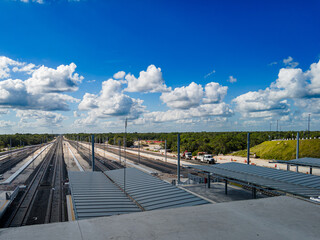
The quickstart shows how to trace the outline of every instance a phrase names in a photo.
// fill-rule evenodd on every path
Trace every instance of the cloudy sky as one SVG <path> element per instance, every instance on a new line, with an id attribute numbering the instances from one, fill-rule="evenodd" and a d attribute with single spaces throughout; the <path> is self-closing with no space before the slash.
<path id="1" fill-rule="evenodd" d="M 124 119 L 128 117 L 128 128 L 129 132 L 212 131 L 255 131 L 276 130 L 277 120 L 281 130 L 306 130 L 309 113 L 311 117 L 311 130 L 320 130 L 320 1 L 269 1 L 263 4 L 255 1 L 162 1 L 34 0 L 0 0 L 0 133 L 31 132 L 121 132 L 124 128 Z"/>

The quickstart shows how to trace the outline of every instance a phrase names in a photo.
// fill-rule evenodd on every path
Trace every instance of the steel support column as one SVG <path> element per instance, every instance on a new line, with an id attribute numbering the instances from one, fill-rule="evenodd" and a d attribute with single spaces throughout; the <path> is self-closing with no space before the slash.
<path id="1" fill-rule="evenodd" d="M 178 133 L 177 140 L 177 150 L 178 154 L 177 165 L 177 181 L 179 185 L 180 183 L 180 133 Z"/>
<path id="2" fill-rule="evenodd" d="M 95 162 L 94 147 L 94 134 L 92 134 L 92 171 L 94 171 L 95 167 Z"/>
<path id="3" fill-rule="evenodd" d="M 228 192 L 228 182 L 229 181 L 225 180 L 225 193 L 227 196 Z"/>
<path id="4" fill-rule="evenodd" d="M 252 187 L 252 198 L 255 199 L 256 199 L 256 188 L 254 187 Z"/>

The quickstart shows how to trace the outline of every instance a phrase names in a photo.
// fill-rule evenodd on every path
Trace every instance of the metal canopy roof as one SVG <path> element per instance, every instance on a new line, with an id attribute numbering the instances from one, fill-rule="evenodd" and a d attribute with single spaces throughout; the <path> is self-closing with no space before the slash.
<path id="1" fill-rule="evenodd" d="M 146 210 L 152 210 L 159 209 L 172 208 L 186 206 L 192 206 L 205 204 L 210 203 L 194 195 L 172 185 L 148 174 L 141 171 L 135 168 L 126 168 L 126 186 L 125 191 L 142 207 Z M 124 188 L 124 169 L 117 170 L 107 171 L 104 173 L 113 180 L 117 184 L 122 188 Z"/>
<path id="2" fill-rule="evenodd" d="M 101 172 L 69 172 L 68 173 L 70 181 L 70 187 L 72 195 L 74 210 L 77 219 L 83 219 L 93 217 L 108 216 L 141 211 L 141 209 L 128 198 L 122 190 L 113 183 Z"/>
<path id="3" fill-rule="evenodd" d="M 295 159 L 287 161 L 281 160 L 277 160 L 274 162 L 287 164 L 291 165 L 306 166 L 311 167 L 315 167 L 320 168 L 320 159 L 318 158 L 298 158 L 300 159 Z"/>
<path id="4" fill-rule="evenodd" d="M 236 180 L 258 186 L 265 187 L 284 192 L 305 197 L 316 197 L 320 196 L 320 176 L 311 175 L 300 173 L 275 169 L 268 168 L 244 164 L 236 163 L 230 163 L 218 164 L 213 166 L 197 165 L 187 165 L 187 167 L 206 172 L 211 173 L 220 177 L 224 178 L 228 180 Z"/>

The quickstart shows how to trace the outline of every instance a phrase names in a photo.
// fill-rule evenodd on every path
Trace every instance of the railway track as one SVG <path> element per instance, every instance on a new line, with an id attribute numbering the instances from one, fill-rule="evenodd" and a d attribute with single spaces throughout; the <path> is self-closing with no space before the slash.
<path id="1" fill-rule="evenodd" d="M 95 154 L 95 170 L 102 171 L 112 170 L 122 168 L 124 167 L 120 164 L 116 162 L 103 157 L 96 153 Z M 88 162 L 89 165 L 92 166 L 91 156 L 89 156 L 89 150 L 81 144 L 77 146 L 74 141 L 69 141 L 70 144 L 76 149 L 78 149 L 78 152 L 83 159 Z"/>
<path id="2" fill-rule="evenodd" d="M 0 174 L 2 174 L 6 172 L 11 169 L 24 159 L 25 159 L 35 152 L 37 150 L 41 147 L 39 146 L 40 147 L 36 147 L 23 150 L 25 151 L 20 151 L 12 155 L 10 155 L 4 158 L 0 161 Z"/>
<path id="3" fill-rule="evenodd" d="M 62 139 L 58 138 L 40 164 L 26 182 L 28 182 L 26 189 L 21 193 L 19 193 L 20 197 L 17 197 L 12 204 L 13 209 L 9 210 L 10 214 L 3 223 L 1 227 L 14 227 L 52 222 L 57 222 L 66 221 L 66 206 L 65 199 L 66 191 L 64 187 L 64 182 L 67 177 L 66 172 L 62 149 Z"/>
<path id="4" fill-rule="evenodd" d="M 126 151 L 126 158 L 136 163 L 139 163 L 146 166 L 164 173 L 172 174 L 176 174 L 177 172 L 177 165 L 170 163 L 148 158 L 140 155 L 140 160 L 138 155 Z M 112 148 L 108 148 L 107 152 L 108 151 L 114 154 L 119 155 L 119 150 L 117 149 Z M 102 147 L 101 144 L 97 144 L 98 148 L 105 150 L 103 145 Z M 181 168 L 181 174 L 184 175 L 188 173 Z M 124 152 L 123 148 L 121 151 L 122 157 L 124 153 Z"/>

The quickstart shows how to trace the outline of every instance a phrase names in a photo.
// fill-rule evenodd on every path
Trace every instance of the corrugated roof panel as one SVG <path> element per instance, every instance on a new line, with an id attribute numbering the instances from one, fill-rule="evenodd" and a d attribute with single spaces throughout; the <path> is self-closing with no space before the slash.
<path id="1" fill-rule="evenodd" d="M 280 170 L 251 165 L 236 163 L 230 163 L 218 164 L 213 166 L 197 165 L 186 165 L 190 168 L 212 173 L 212 174 L 221 176 L 225 178 L 237 180 L 244 182 L 246 182 L 260 186 L 271 188 L 275 190 L 279 190 L 285 192 L 306 197 L 313 197 L 320 196 L 320 176 L 311 175 L 300 173 Z"/>
<path id="2" fill-rule="evenodd" d="M 172 208 L 184 206 L 193 206 L 197 205 L 208 204 L 209 202 L 192 194 L 150 175 L 139 170 L 134 168 L 127 168 L 126 170 L 122 169 L 107 171 L 104 173 L 108 176 L 124 190 L 124 171 L 126 171 L 126 186 L 125 191 L 146 210 L 152 210 L 159 209 Z"/>
<path id="3" fill-rule="evenodd" d="M 287 164 L 302 166 L 315 167 L 320 168 L 320 158 L 309 158 L 305 157 L 307 158 L 302 158 L 290 160 L 289 161 L 279 160 L 275 161 L 275 162 Z"/>
<path id="4" fill-rule="evenodd" d="M 108 216 L 141 211 L 141 210 L 133 201 L 129 199 L 121 189 L 113 183 L 101 172 L 68 172 L 70 181 L 70 187 L 74 206 L 75 214 L 77 219 L 83 219 L 87 218 L 104 216 Z"/>

